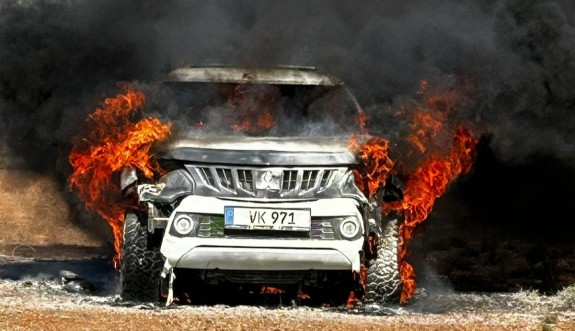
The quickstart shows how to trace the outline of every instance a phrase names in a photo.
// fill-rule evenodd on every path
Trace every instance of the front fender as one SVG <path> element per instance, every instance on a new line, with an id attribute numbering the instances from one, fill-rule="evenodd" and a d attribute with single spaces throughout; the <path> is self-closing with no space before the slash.
<path id="1" fill-rule="evenodd" d="M 138 191 L 139 201 L 143 202 L 172 203 L 177 199 L 183 196 L 189 195 L 194 192 L 195 184 L 190 174 L 185 169 L 177 169 L 166 174 L 161 177 L 157 184 L 143 184 L 138 186 Z"/>

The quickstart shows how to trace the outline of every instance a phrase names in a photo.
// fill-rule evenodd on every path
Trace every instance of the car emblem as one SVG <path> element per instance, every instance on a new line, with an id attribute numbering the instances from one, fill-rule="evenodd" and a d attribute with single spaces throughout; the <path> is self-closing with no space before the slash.
<path id="1" fill-rule="evenodd" d="M 282 172 L 280 171 L 268 170 L 258 172 L 256 181 L 256 189 L 278 190 L 280 189 L 281 179 Z"/>

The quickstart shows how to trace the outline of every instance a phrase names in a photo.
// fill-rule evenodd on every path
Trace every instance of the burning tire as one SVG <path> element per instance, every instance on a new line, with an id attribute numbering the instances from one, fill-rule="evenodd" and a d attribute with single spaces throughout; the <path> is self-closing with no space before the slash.
<path id="1" fill-rule="evenodd" d="M 389 219 L 384 227 L 383 232 L 378 241 L 377 256 L 367 271 L 366 284 L 367 288 L 366 299 L 366 303 L 383 302 L 399 302 L 402 286 L 399 270 L 399 261 L 398 257 L 399 241 L 399 223 L 398 219 Z"/>
<path id="2" fill-rule="evenodd" d="M 160 289 L 159 285 L 161 272 L 163 264 L 163 259 L 158 246 L 150 244 L 150 237 L 145 222 L 134 213 L 126 213 L 124 229 L 124 241 L 122 250 L 121 269 L 121 296 L 124 300 L 135 301 L 154 302 L 159 300 Z"/>

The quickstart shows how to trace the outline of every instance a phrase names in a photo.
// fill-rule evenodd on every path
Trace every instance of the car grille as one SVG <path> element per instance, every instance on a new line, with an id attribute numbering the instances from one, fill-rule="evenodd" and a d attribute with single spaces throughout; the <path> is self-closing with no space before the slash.
<path id="1" fill-rule="evenodd" d="M 305 196 L 309 197 L 318 192 L 326 190 L 330 184 L 330 178 L 339 172 L 344 172 L 348 169 L 318 168 L 291 168 L 287 169 L 275 168 L 245 168 L 210 166 L 190 166 L 186 167 L 196 180 L 198 194 L 215 195 L 209 192 L 218 192 L 217 196 L 284 198 Z M 269 183 L 257 184 L 267 175 Z"/>

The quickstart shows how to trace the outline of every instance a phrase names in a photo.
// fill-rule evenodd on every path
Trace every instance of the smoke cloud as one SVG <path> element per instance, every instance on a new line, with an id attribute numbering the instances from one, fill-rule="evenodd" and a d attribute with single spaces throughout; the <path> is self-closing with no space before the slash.
<path id="1" fill-rule="evenodd" d="M 572 113 L 575 105 L 575 5 L 566 0 L 411 1 L 407 3 L 375 1 L 352 2 L 348 1 L 207 1 L 15 0 L 0 2 L 0 156 L 9 154 L 17 165 L 38 171 L 54 173 L 64 182 L 70 172 L 68 157 L 74 138 L 84 132 L 86 116 L 105 98 L 116 94 L 119 81 L 154 82 L 172 68 L 187 65 L 222 64 L 258 66 L 293 65 L 315 66 L 339 76 L 354 92 L 370 117 L 370 131 L 394 141 L 400 138 L 406 123 L 392 116 L 380 116 L 382 107 L 399 105 L 415 96 L 422 78 L 433 84 L 460 84 L 459 76 L 474 81 L 475 90 L 464 107 L 458 108 L 457 119 L 474 122 L 498 160 L 519 165 L 535 155 L 547 155 L 573 166 L 575 161 L 575 117 Z"/>
<path id="2" fill-rule="evenodd" d="M 570 115 L 575 102 L 575 37 L 573 23 L 574 6 L 568 2 L 535 0 L 523 1 L 415 1 L 405 4 L 371 1 L 356 5 L 346 1 L 290 2 L 249 1 L 241 2 L 217 1 L 208 2 L 193 1 L 77 1 L 5 1 L 0 6 L 0 110 L 3 137 L 11 151 L 24 159 L 27 166 L 35 170 L 68 172 L 66 158 L 73 136 L 82 132 L 85 117 L 104 96 L 113 95 L 118 81 L 154 81 L 168 69 L 187 64 L 225 64 L 270 66 L 288 64 L 315 66 L 339 75 L 358 96 L 362 105 L 369 111 L 414 94 L 421 78 L 435 81 L 454 76 L 471 76 L 478 86 L 471 104 L 458 116 L 478 122 L 483 133 L 491 138 L 491 146 L 502 160 L 519 162 L 536 153 L 550 154 L 568 161 L 575 161 L 575 117 Z M 372 118 L 372 130 L 385 136 L 395 137 L 397 120 Z"/>

